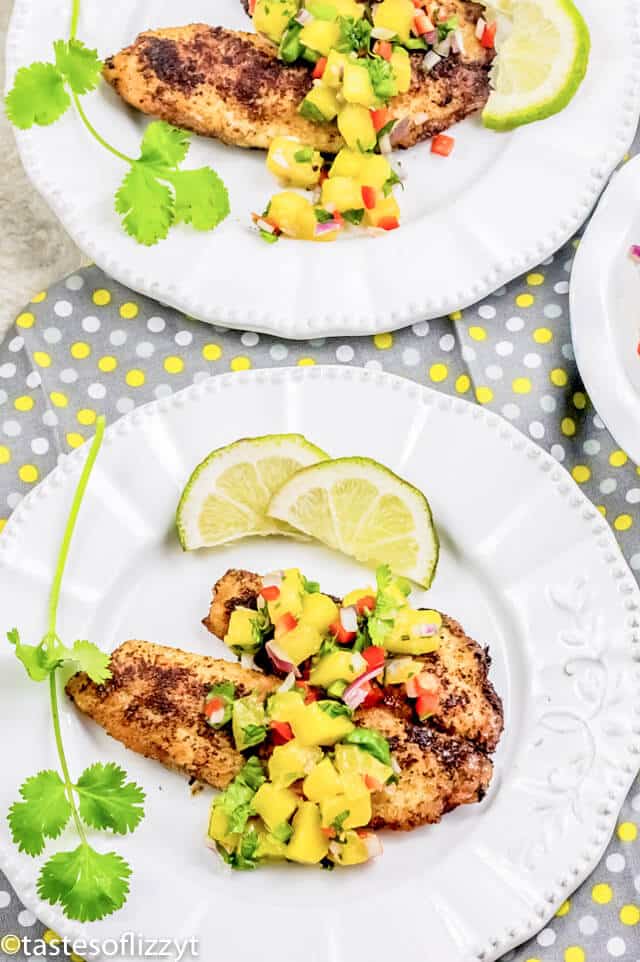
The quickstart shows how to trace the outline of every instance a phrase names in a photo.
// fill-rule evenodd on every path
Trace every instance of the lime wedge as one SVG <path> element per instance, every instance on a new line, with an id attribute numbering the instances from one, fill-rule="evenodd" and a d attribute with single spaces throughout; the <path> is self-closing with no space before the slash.
<path id="1" fill-rule="evenodd" d="M 510 130 L 520 125 L 543 119 L 563 109 L 573 97 L 585 76 L 589 58 L 590 42 L 588 27 L 572 0 L 513 0 L 510 4 L 501 8 L 496 44 L 497 54 L 491 70 L 492 91 L 482 116 L 485 126 L 498 130 Z M 507 20 L 501 15 L 508 11 Z"/>
<path id="2" fill-rule="evenodd" d="M 324 461 L 302 470 L 287 481 L 274 496 L 268 509 L 269 515 L 365 563 L 374 564 L 387 563 L 395 573 L 406 576 L 426 588 L 430 585 L 437 565 L 439 546 L 428 501 L 420 491 L 374 460 L 355 457 Z"/>
<path id="3" fill-rule="evenodd" d="M 211 452 L 194 471 L 189 479 L 179 502 L 176 520 L 179 539 L 184 551 L 226 543 L 245 536 L 281 533 L 293 533 L 289 527 L 266 516 L 266 510 L 274 493 L 293 475 L 302 468 L 328 458 L 327 454 L 298 434 L 282 434 L 243 439 Z"/>

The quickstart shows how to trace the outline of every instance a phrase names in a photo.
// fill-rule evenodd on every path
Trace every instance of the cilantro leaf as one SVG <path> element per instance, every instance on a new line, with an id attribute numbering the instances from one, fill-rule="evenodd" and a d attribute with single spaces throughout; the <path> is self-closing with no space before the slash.
<path id="1" fill-rule="evenodd" d="M 359 52 L 369 47 L 370 38 L 372 26 L 367 20 L 363 19 L 357 20 L 352 17 L 338 16 L 338 22 L 340 30 L 340 34 L 336 49 L 340 52 L 347 53 L 351 51 Z"/>
<path id="2" fill-rule="evenodd" d="M 58 773 L 52 770 L 45 770 L 34 776 L 27 779 L 19 789 L 23 802 L 16 802 L 11 806 L 8 817 L 13 840 L 20 850 L 32 856 L 40 855 L 43 850 L 46 838 L 56 839 L 61 833 L 70 818 L 72 810 L 65 791 L 65 786 Z"/>
<path id="3" fill-rule="evenodd" d="M 336 832 L 336 834 L 340 835 L 344 829 L 344 823 L 350 814 L 350 810 L 345 810 L 338 814 L 331 824 L 331 828 L 332 826 Z"/>
<path id="4" fill-rule="evenodd" d="M 109 829 L 118 834 L 126 834 L 133 831 L 144 816 L 143 804 L 145 797 L 144 791 L 134 782 L 126 782 L 126 772 L 114 763 L 97 763 L 84 770 L 75 787 L 79 796 L 79 808 L 82 819 L 94 828 Z"/>
<path id="5" fill-rule="evenodd" d="M 271 233 L 263 229 L 260 229 L 259 232 L 260 237 L 267 243 L 271 244 L 276 243 L 279 239 L 279 234 L 275 233 Z"/>
<path id="6" fill-rule="evenodd" d="M 169 178 L 175 189 L 175 221 L 190 224 L 197 230 L 207 231 L 216 227 L 230 212 L 229 198 L 227 188 L 214 170 L 206 167 L 195 170 L 172 172 Z"/>
<path id="7" fill-rule="evenodd" d="M 392 172 L 383 185 L 383 193 L 385 197 L 389 196 L 394 186 L 402 183 L 399 176 L 397 175 L 396 171 L 392 170 Z"/>
<path id="8" fill-rule="evenodd" d="M 320 592 L 320 586 L 319 582 L 308 580 L 303 574 L 302 578 L 303 582 L 303 588 L 304 592 L 311 594 L 318 593 Z"/>
<path id="9" fill-rule="evenodd" d="M 221 809 L 227 817 L 227 834 L 243 832 L 251 813 L 251 802 L 257 789 L 265 780 L 263 768 L 259 759 L 252 757 L 226 789 L 214 801 L 214 806 Z"/>
<path id="10" fill-rule="evenodd" d="M 70 106 L 71 100 L 65 88 L 63 77 L 52 63 L 35 63 L 30 66 L 21 68 L 17 71 L 13 86 L 5 99 L 6 112 L 10 122 L 20 129 L 28 129 L 34 125 L 47 126 L 58 120 Z"/>
<path id="11" fill-rule="evenodd" d="M 445 21 L 437 24 L 438 37 L 438 41 L 442 41 L 446 38 L 448 34 L 456 30 L 458 26 L 458 19 L 457 15 L 453 15 Z"/>
<path id="12" fill-rule="evenodd" d="M 397 94 L 397 85 L 393 68 L 389 62 L 381 57 L 374 57 L 364 61 L 367 67 L 374 92 L 379 100 L 386 101 Z"/>
<path id="13" fill-rule="evenodd" d="M 128 234 L 145 246 L 151 246 L 167 236 L 175 217 L 175 208 L 173 196 L 168 186 L 160 182 L 153 171 L 140 162 L 134 162 L 115 196 L 115 209 L 122 217 L 123 226 Z"/>
<path id="14" fill-rule="evenodd" d="M 348 734 L 343 740 L 346 743 L 354 745 L 370 754 L 385 765 L 391 765 L 391 754 L 389 745 L 387 739 L 378 732 L 374 730 L 362 727 L 363 728 L 357 728 Z"/>
<path id="15" fill-rule="evenodd" d="M 360 225 L 363 219 L 364 215 L 364 208 L 360 209 L 355 209 L 344 211 L 342 214 L 343 218 L 350 223 L 357 225 Z"/>
<path id="16" fill-rule="evenodd" d="M 103 65 L 95 49 L 90 49 L 77 39 L 72 39 L 68 41 L 59 40 L 54 43 L 55 61 L 56 68 L 76 94 L 82 95 L 96 88 L 100 79 Z"/>
<path id="17" fill-rule="evenodd" d="M 64 649 L 68 653 L 65 660 L 72 660 L 77 664 L 78 670 L 86 673 L 95 684 L 101 685 L 113 676 L 110 670 L 110 656 L 88 640 L 80 640 L 75 642 L 73 649 Z"/>
<path id="18" fill-rule="evenodd" d="M 406 578 L 394 577 L 388 565 L 382 565 L 376 570 L 377 589 L 376 606 L 373 612 L 368 616 L 367 625 L 371 640 L 374 645 L 383 645 L 384 641 L 391 630 L 399 612 L 406 603 L 405 599 L 409 595 L 411 588 Z"/>
<path id="19" fill-rule="evenodd" d="M 256 868 L 258 861 L 257 854 L 257 850 L 259 846 L 259 836 L 254 826 L 250 825 L 243 833 L 235 852 L 230 853 L 227 861 L 235 870 L 250 870 Z"/>
<path id="20" fill-rule="evenodd" d="M 350 718 L 352 717 L 352 712 L 347 705 L 336 701 L 328 700 L 322 700 L 318 702 L 318 707 L 331 718 L 335 718 L 344 716 Z"/>
<path id="21" fill-rule="evenodd" d="M 42 645 L 35 646 L 21 643 L 19 631 L 14 628 L 6 634 L 9 642 L 15 646 L 15 654 L 22 663 L 31 679 L 38 682 L 43 681 L 48 677 L 52 669 L 56 666 L 55 661 L 52 665 L 49 655 Z"/>
<path id="22" fill-rule="evenodd" d="M 147 126 L 142 140 L 140 162 L 151 164 L 158 164 L 174 168 L 178 167 L 186 157 L 190 146 L 190 134 L 186 131 L 175 127 L 162 121 L 154 121 Z"/>
<path id="23" fill-rule="evenodd" d="M 53 905 L 61 904 L 68 918 L 82 922 L 100 920 L 123 906 L 129 891 L 128 881 L 132 870 L 121 857 L 114 853 L 100 853 L 84 842 L 72 851 L 57 853 L 44 864 L 37 883 L 38 896 Z"/>

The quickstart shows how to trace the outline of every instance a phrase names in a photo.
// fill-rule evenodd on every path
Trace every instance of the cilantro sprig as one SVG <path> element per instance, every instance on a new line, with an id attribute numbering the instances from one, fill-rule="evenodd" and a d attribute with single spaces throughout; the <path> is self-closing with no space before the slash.
<path id="1" fill-rule="evenodd" d="M 72 780 L 64 748 L 61 729 L 57 677 L 59 669 L 68 665 L 85 672 L 94 683 L 102 686 L 111 676 L 108 656 L 88 640 L 80 640 L 67 647 L 57 635 L 57 614 L 63 577 L 79 512 L 104 435 L 105 421 L 101 416 L 97 421 L 95 438 L 84 466 L 73 501 L 59 553 L 49 600 L 47 632 L 38 645 L 24 644 L 16 628 L 8 632 L 8 639 L 30 679 L 38 683 L 48 681 L 52 724 L 60 770 L 46 769 L 27 779 L 19 788 L 20 798 L 11 807 L 7 815 L 12 837 L 19 850 L 33 857 L 42 855 L 48 841 L 57 839 L 70 822 L 74 824 L 79 840 L 77 848 L 53 854 L 42 866 L 37 883 L 38 896 L 52 904 L 60 904 L 67 917 L 82 922 L 99 920 L 121 908 L 128 896 L 131 867 L 115 852 L 104 853 L 95 849 L 87 839 L 87 827 L 123 835 L 133 831 L 143 818 L 145 793 L 135 782 L 128 782 L 126 773 L 114 763 L 93 763 L 76 780 Z"/>
<path id="2" fill-rule="evenodd" d="M 115 198 L 115 210 L 120 215 L 125 231 L 140 244 L 150 246 L 167 237 L 171 226 L 184 223 L 200 231 L 213 230 L 230 212 L 228 192 L 223 182 L 213 169 L 205 167 L 194 170 L 181 170 L 189 149 L 190 135 L 162 121 L 151 122 L 144 133 L 139 158 L 128 156 L 108 142 L 91 123 L 79 98 L 96 89 L 101 79 L 103 66 L 96 49 L 90 49 L 76 37 L 81 0 L 72 0 L 72 20 L 70 38 L 53 43 L 54 62 L 37 62 L 17 70 L 13 86 L 4 100 L 8 119 L 18 128 L 24 130 L 35 126 L 48 126 L 59 120 L 73 104 L 85 128 L 98 143 L 129 168 Z"/>

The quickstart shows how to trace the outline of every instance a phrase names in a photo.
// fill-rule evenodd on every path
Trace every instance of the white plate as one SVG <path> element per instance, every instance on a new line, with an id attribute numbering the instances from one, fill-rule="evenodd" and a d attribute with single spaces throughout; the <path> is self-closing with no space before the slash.
<path id="1" fill-rule="evenodd" d="M 443 553 L 429 604 L 451 613 L 482 643 L 491 645 L 493 680 L 505 703 L 506 729 L 496 756 L 496 774 L 484 803 L 456 810 L 437 825 L 405 834 L 384 833 L 385 856 L 361 870 L 328 873 L 289 866 L 233 874 L 203 844 L 209 793 L 192 798 L 184 779 L 127 751 L 64 702 L 63 728 L 73 773 L 97 759 L 120 762 L 148 792 L 147 817 L 135 834 L 116 842 L 134 868 L 130 901 L 118 915 L 83 929 L 37 898 L 34 887 L 39 861 L 18 854 L 0 817 L 0 863 L 26 906 L 59 933 L 108 938 L 130 930 L 154 937 L 200 937 L 203 957 L 250 962 L 262 957 L 267 933 L 279 962 L 299 962 L 301 945 L 312 962 L 366 958 L 381 962 L 402 947 L 404 962 L 489 962 L 534 933 L 596 864 L 614 827 L 617 814 L 637 768 L 640 748 L 639 627 L 640 593 L 605 522 L 555 460 L 491 412 L 391 376 L 346 368 L 317 367 L 222 376 L 136 411 L 109 429 L 82 513 L 64 586 L 60 626 L 62 638 L 87 637 L 110 648 L 132 637 L 223 656 L 226 650 L 200 627 L 213 582 L 231 565 L 265 570 L 296 564 L 337 594 L 369 577 L 362 567 L 317 545 L 260 539 L 213 551 L 183 554 L 174 535 L 173 516 L 178 494 L 191 469 L 210 448 L 244 435 L 300 430 L 335 455 L 364 454 L 380 459 L 427 491 L 439 526 Z M 0 608 L 4 627 L 19 626 L 27 640 L 41 637 L 55 554 L 86 448 L 70 455 L 16 510 L 0 541 Z M 4 734 L 0 813 L 6 812 L 25 776 L 56 764 L 45 690 L 29 682 L 6 644 L 0 647 L 0 725 Z"/>
<path id="2" fill-rule="evenodd" d="M 598 207 L 577 251 L 571 277 L 571 324 L 577 364 L 589 395 L 614 438 L 636 463 L 640 464 L 640 275 L 640 267 L 629 258 L 630 245 L 640 243 L 640 156 L 624 166 L 613 178 Z"/>
<path id="3" fill-rule="evenodd" d="M 484 129 L 477 116 L 455 128 L 456 149 L 448 161 L 431 154 L 428 143 L 396 156 L 408 178 L 401 200 L 403 228 L 381 238 L 357 237 L 326 245 L 284 241 L 274 246 L 263 244 L 249 228 L 251 210 L 261 210 L 277 188 L 265 166 L 263 153 L 230 148 L 207 139 L 195 139 L 189 164 L 215 166 L 229 187 L 233 213 L 217 231 L 205 236 L 182 226 L 152 250 L 140 247 L 123 233 L 113 209 L 113 195 L 124 174 L 124 167 L 90 138 L 72 111 L 53 127 L 18 134 L 18 143 L 26 171 L 81 248 L 110 275 L 126 285 L 205 321 L 299 338 L 327 335 L 362 334 L 393 329 L 472 304 L 551 254 L 574 233 L 587 216 L 612 170 L 633 139 L 640 103 L 639 9 L 635 0 L 619 0 L 614 17 L 603 0 L 577 0 L 591 30 L 592 52 L 588 75 L 573 103 L 557 117 L 503 135 Z M 105 56 L 127 46 L 142 29 L 201 21 L 249 29 L 239 0 L 139 0 L 110 0 L 108 18 L 98 0 L 83 0 L 79 36 Z M 16 0 L 7 53 L 9 81 L 19 66 L 51 55 L 51 41 L 64 33 L 70 1 Z M 146 118 L 124 106 L 112 90 L 105 85 L 83 101 L 98 130 L 121 149 L 135 156 Z"/>

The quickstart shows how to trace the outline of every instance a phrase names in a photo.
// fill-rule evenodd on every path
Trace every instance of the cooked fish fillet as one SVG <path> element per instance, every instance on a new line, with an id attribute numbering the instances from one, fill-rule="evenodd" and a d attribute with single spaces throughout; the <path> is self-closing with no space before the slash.
<path id="1" fill-rule="evenodd" d="M 211 685 L 229 679 L 243 695 L 255 690 L 266 697 L 280 681 L 234 663 L 132 639 L 116 649 L 111 658 L 112 679 L 99 687 L 81 672 L 70 679 L 65 689 L 79 710 L 101 725 L 108 733 L 130 749 L 217 788 L 225 788 L 245 763 L 226 730 L 213 730 L 204 722 L 204 698 Z M 360 709 L 355 720 L 360 724 L 378 729 L 389 738 L 401 769 L 397 784 L 388 787 L 373 797 L 374 826 L 407 829 L 439 820 L 444 813 L 461 804 L 477 801 L 484 796 L 492 774 L 491 762 L 468 742 L 441 733 L 429 733 L 394 715 L 390 708 Z"/>
<path id="2" fill-rule="evenodd" d="M 126 102 L 150 115 L 232 145 L 266 149 L 277 135 L 291 135 L 324 152 L 335 153 L 344 144 L 335 124 L 316 124 L 301 117 L 297 109 L 312 85 L 311 69 L 306 66 L 287 66 L 277 59 L 277 48 L 263 36 L 199 23 L 186 26 L 145 31 L 132 45 L 105 61 L 104 76 Z M 440 132 L 485 105 L 489 92 L 488 70 L 492 53 L 481 46 L 475 35 L 475 26 L 482 8 L 477 4 L 455 0 L 446 5 L 459 15 L 464 41 L 464 54 L 453 55 L 442 61 L 428 75 L 421 69 L 423 54 L 412 54 L 412 83 L 409 92 L 398 96 L 389 104 L 393 115 L 401 121 L 393 135 L 394 147 L 409 147 Z"/>
<path id="3" fill-rule="evenodd" d="M 441 647 L 435 652 L 421 657 L 426 669 L 433 672 L 440 681 L 442 695 L 438 711 L 430 717 L 428 724 L 432 728 L 470 740 L 485 752 L 495 751 L 503 728 L 503 714 L 502 703 L 489 678 L 490 659 L 489 652 L 468 636 L 455 620 L 443 613 L 443 622 L 439 637 Z M 214 585 L 210 610 L 204 621 L 205 626 L 220 638 L 224 638 L 233 609 L 239 605 L 255 609 L 261 581 L 255 573 L 231 569 Z M 385 702 L 397 714 L 403 712 L 410 718 L 411 710 L 404 697 L 398 697 L 398 686 L 387 686 L 385 690 Z"/>

